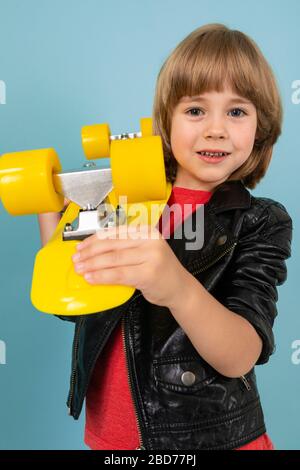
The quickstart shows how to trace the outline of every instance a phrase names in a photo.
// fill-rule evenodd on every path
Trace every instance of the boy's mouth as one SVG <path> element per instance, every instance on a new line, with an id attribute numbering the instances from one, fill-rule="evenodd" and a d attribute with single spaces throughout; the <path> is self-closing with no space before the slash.
<path id="1" fill-rule="evenodd" d="M 216 158 L 221 157 L 225 157 L 231 154 L 229 152 L 221 151 L 199 151 L 198 154 L 205 157 L 209 157 L 213 158 L 214 157 Z"/>
<path id="2" fill-rule="evenodd" d="M 217 152 L 199 151 L 201 152 L 197 152 L 197 154 L 198 158 L 205 162 L 209 164 L 217 164 L 222 162 L 227 159 L 227 158 L 230 154 L 231 153 L 223 152 Z"/>

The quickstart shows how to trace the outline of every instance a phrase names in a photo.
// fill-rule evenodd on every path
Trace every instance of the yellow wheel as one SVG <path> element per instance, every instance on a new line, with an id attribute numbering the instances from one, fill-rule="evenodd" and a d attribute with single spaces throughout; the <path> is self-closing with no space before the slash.
<path id="1" fill-rule="evenodd" d="M 108 158 L 110 151 L 110 129 L 108 124 L 96 124 L 82 127 L 81 135 L 82 137 L 82 144 L 85 155 L 88 160 L 102 158 Z"/>
<path id="2" fill-rule="evenodd" d="M 141 118 L 140 121 L 140 125 L 142 136 L 143 137 L 151 136 L 153 135 L 152 124 L 152 118 Z"/>
<path id="3" fill-rule="evenodd" d="M 127 196 L 127 202 L 130 203 L 146 201 L 160 200 L 166 198 L 166 179 L 163 153 L 161 140 L 160 136 L 151 136 L 138 138 L 122 140 L 114 140 L 111 144 L 111 165 L 113 185 L 117 197 L 123 196 Z"/>
<path id="4" fill-rule="evenodd" d="M 64 197 L 56 192 L 53 183 L 53 173 L 59 173 L 61 169 L 60 161 L 54 149 L 50 148 L 4 154 L 0 159 L 0 193 L 3 204 L 6 210 L 12 215 L 21 215 L 48 212 L 57 212 L 63 209 Z"/>

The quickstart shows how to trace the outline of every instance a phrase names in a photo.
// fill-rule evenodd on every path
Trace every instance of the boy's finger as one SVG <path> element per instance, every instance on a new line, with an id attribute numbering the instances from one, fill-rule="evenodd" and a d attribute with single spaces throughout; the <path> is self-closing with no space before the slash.
<path id="1" fill-rule="evenodd" d="M 64 198 L 64 207 L 66 207 L 70 202 L 70 200 L 66 198 Z"/>

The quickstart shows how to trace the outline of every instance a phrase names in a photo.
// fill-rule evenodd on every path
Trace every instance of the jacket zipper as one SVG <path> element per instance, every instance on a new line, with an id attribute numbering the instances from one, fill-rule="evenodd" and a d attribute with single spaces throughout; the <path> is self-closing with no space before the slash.
<path id="1" fill-rule="evenodd" d="M 204 271 L 221 259 L 221 258 L 234 249 L 237 244 L 237 242 L 235 242 L 232 244 L 223 252 L 216 258 L 209 263 L 203 266 L 199 269 L 195 271 L 191 272 L 192 275 L 197 274 Z"/>
<path id="2" fill-rule="evenodd" d="M 129 371 L 128 358 L 127 351 L 124 327 L 125 329 L 125 318 L 123 315 L 122 320 L 122 331 L 123 347 L 124 347 L 126 362 L 125 360 L 126 366 L 126 371 L 129 385 L 134 404 L 134 409 L 136 420 L 138 432 L 139 440 L 139 446 L 134 450 L 145 450 L 145 448 L 143 444 L 142 436 L 140 427 L 140 423 L 138 417 L 136 402 L 135 395 L 133 392 L 132 381 Z M 140 294 L 136 297 L 138 297 L 143 294 Z"/>
<path id="3" fill-rule="evenodd" d="M 72 371 L 71 379 L 70 392 L 67 405 L 68 409 L 69 415 L 71 415 L 71 406 L 74 390 L 75 379 L 76 373 L 77 351 L 78 353 L 79 336 L 83 320 L 82 316 L 79 321 L 79 325 L 76 334 L 74 341 L 74 351 L 72 361 L 73 366 Z"/>
<path id="4" fill-rule="evenodd" d="M 71 381 L 69 397 L 67 402 L 67 406 L 69 411 L 70 416 L 71 414 L 72 408 L 71 406 L 74 393 L 74 387 L 76 380 L 76 368 L 77 354 L 79 339 L 80 330 L 82 326 L 84 318 L 80 318 L 80 323 L 77 330 L 75 340 L 74 338 L 74 343 L 73 364 L 71 376 Z M 91 370 L 93 370 L 94 366 L 95 365 L 98 358 L 99 352 L 98 352 L 100 348 L 99 347 L 94 361 L 92 365 Z M 130 299 L 130 303 L 136 299 L 136 298 L 141 296 L 143 294 L 139 294 L 134 296 Z M 89 383 L 89 378 L 88 378 L 84 393 L 86 393 L 87 388 Z M 114 325 L 113 330 L 114 328 L 117 325 Z"/>
<path id="5" fill-rule="evenodd" d="M 252 389 L 250 384 L 246 377 L 244 375 L 240 377 L 241 381 L 243 382 L 245 386 L 248 391 L 252 391 L 250 390 Z"/>

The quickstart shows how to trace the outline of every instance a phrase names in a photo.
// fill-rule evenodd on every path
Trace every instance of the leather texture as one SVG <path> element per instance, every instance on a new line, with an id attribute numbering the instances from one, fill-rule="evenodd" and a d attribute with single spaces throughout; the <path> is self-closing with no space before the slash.
<path id="1" fill-rule="evenodd" d="M 68 403 L 70 413 L 75 419 L 79 418 L 94 366 L 110 335 L 119 321 L 124 321 L 124 335 L 130 386 L 135 406 L 142 448 L 149 450 L 167 449 L 172 450 L 189 449 L 224 450 L 239 447 L 253 440 L 266 432 L 254 368 L 241 378 L 225 377 L 211 367 L 197 352 L 185 333 L 175 320 L 168 308 L 149 303 L 137 290 L 133 297 L 121 306 L 91 315 L 59 318 L 75 322 L 70 389 Z M 269 198 L 253 197 L 241 181 L 229 181 L 219 187 L 205 206 L 204 213 L 204 246 L 199 250 L 185 250 L 186 239 L 171 238 L 167 240 L 176 255 L 185 268 L 195 276 L 209 292 L 230 310 L 242 316 L 252 324 L 263 340 L 263 350 L 256 364 L 265 364 L 276 347 L 272 328 L 277 312 L 276 303 L 278 298 L 277 287 L 283 284 L 287 277 L 286 260 L 291 255 L 292 221 L 284 206 Z"/>

